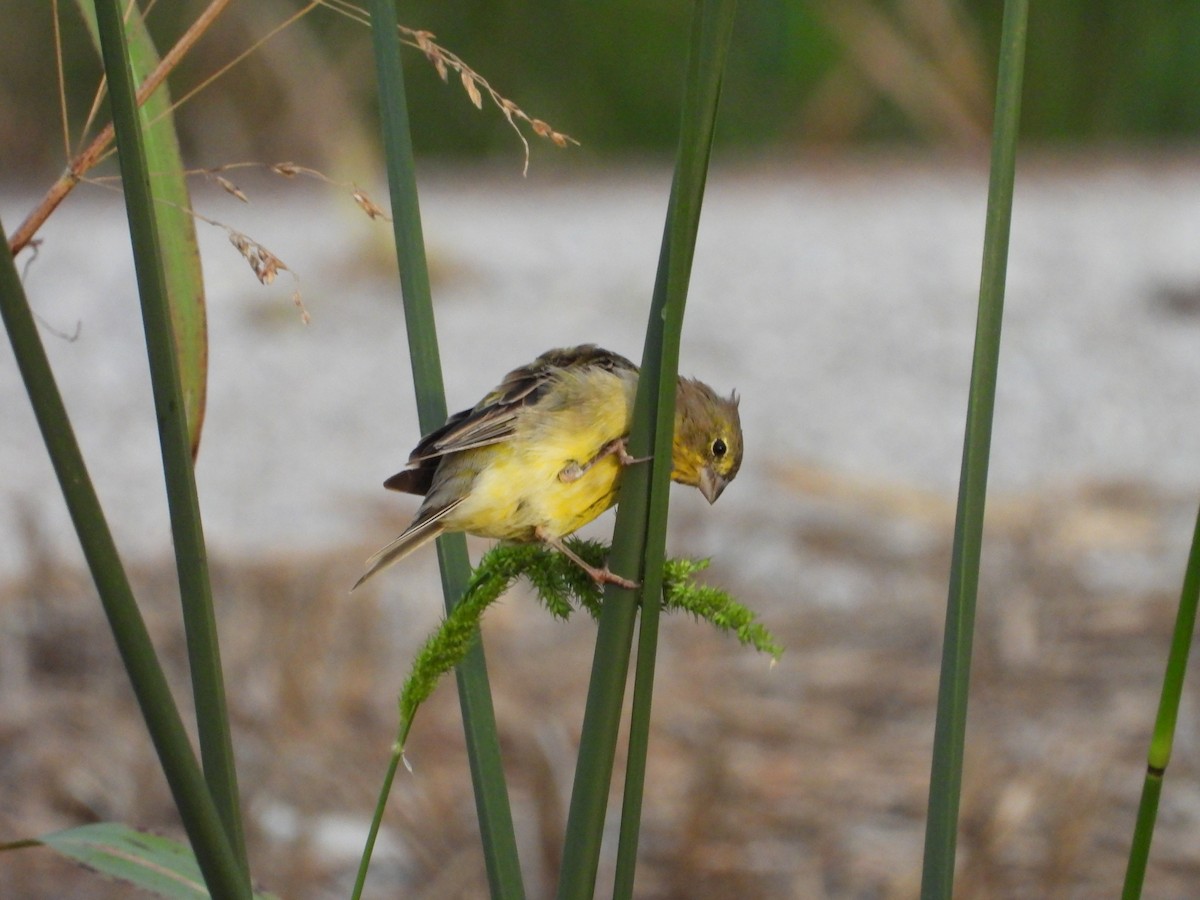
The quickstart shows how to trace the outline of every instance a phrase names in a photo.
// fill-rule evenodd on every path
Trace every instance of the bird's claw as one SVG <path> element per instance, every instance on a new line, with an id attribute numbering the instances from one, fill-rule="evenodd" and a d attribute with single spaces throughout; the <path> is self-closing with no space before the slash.
<path id="1" fill-rule="evenodd" d="M 651 461 L 653 457 L 649 455 L 642 457 L 633 457 L 628 451 L 626 440 L 624 437 L 613 441 L 602 450 L 600 455 L 612 454 L 617 456 L 619 462 L 624 466 L 628 466 Z"/>
<path id="2" fill-rule="evenodd" d="M 536 538 L 559 552 L 585 572 L 599 587 L 607 583 L 614 584 L 626 589 L 634 590 L 641 586 L 638 582 L 628 579 L 611 572 L 606 564 L 602 567 L 597 567 L 590 564 L 569 548 L 561 538 L 552 536 L 539 527 L 535 531 Z"/>

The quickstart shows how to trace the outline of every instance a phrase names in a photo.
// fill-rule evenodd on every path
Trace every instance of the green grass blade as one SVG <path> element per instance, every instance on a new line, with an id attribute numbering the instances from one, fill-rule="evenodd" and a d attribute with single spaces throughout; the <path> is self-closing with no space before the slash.
<path id="1" fill-rule="evenodd" d="M 663 308 L 665 316 L 651 316 L 651 322 L 663 322 L 662 335 L 647 331 L 647 356 L 655 336 L 661 342 L 663 362 L 659 376 L 653 477 L 643 570 L 646 574 L 642 600 L 621 821 L 615 875 L 614 898 L 633 898 L 649 737 L 660 611 L 661 578 L 651 580 L 649 573 L 661 573 L 664 559 L 671 461 L 668 449 L 672 444 L 680 336 L 725 63 L 733 28 L 736 0 L 704 0 L 695 12 L 672 200 L 662 248 L 654 309 Z"/>
<path id="2" fill-rule="evenodd" d="M 205 292 L 194 219 L 190 213 L 191 200 L 172 113 L 169 89 L 164 82 L 146 101 L 140 109 L 148 169 L 152 174 L 150 189 L 157 208 L 156 219 L 182 387 L 189 438 L 193 459 L 197 455 L 205 415 L 208 355 Z M 135 80 L 140 84 L 159 62 L 159 57 L 139 9 L 134 6 L 126 21 L 126 34 Z M 90 0 L 76 1 L 98 51 L 99 45 L 94 8 Z"/>
<path id="3" fill-rule="evenodd" d="M 0 253 L 0 312 L 40 429 L 125 668 L 206 881 L 215 897 L 249 897 L 250 891 L 238 857 L 234 853 L 200 769 L 141 616 L 74 435 L 5 237 Z"/>
<path id="4" fill-rule="evenodd" d="M 384 142 L 387 157 L 390 194 L 410 356 L 422 434 L 444 423 L 447 414 L 421 224 L 395 8 L 392 0 L 372 0 L 370 7 Z M 485 860 L 493 898 L 521 898 L 524 892 L 482 643 L 478 641 L 456 673 Z M 437 544 L 446 604 L 449 609 L 466 588 L 470 570 L 465 539 L 461 534 L 440 537 Z"/>
<path id="5" fill-rule="evenodd" d="M 989 190 L 977 324 L 952 556 L 926 827 L 922 887 L 922 898 L 948 898 L 952 896 L 973 634 L 1005 286 L 1028 8 L 1028 0 L 1006 0 L 1003 20 Z"/>
<path id="6" fill-rule="evenodd" d="M 652 455 L 651 465 L 631 467 L 624 475 L 610 564 L 613 571 L 639 578 L 642 615 L 629 762 L 618 865 L 618 897 L 631 890 L 638 834 L 660 607 L 680 337 L 723 65 L 735 7 L 733 0 L 705 0 L 696 7 L 679 153 L 645 342 L 629 450 L 635 456 Z M 608 584 L 600 620 L 566 832 L 558 898 L 590 898 L 594 890 L 633 633 L 635 612 L 634 593 Z"/>
<path id="7" fill-rule="evenodd" d="M 1200 513 L 1198 513 L 1188 560 L 1148 759 L 1147 770 L 1126 872 L 1122 900 L 1135 900 L 1141 896 L 1164 776 L 1170 760 L 1184 681 L 1200 602 Z"/>
<path id="8" fill-rule="evenodd" d="M 136 89 L 127 50 L 121 8 L 118 0 L 96 0 L 97 23 L 109 91 L 137 275 L 168 498 L 204 772 L 230 841 L 248 881 L 248 868 L 238 800 L 238 792 L 203 532 L 195 483 L 191 451 L 159 236 L 158 210 L 150 186 L 150 175 L 135 96 Z"/>

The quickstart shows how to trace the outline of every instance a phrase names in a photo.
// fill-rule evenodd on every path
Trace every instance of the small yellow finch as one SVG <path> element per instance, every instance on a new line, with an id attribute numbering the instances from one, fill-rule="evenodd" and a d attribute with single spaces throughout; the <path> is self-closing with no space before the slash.
<path id="1" fill-rule="evenodd" d="M 627 448 L 639 369 L 627 358 L 592 345 L 550 350 L 529 365 L 513 370 L 473 408 L 458 413 L 420 441 L 410 456 L 407 468 L 383 482 L 385 487 L 426 497 L 410 526 L 392 542 L 370 558 L 356 586 L 443 533 L 458 532 L 518 542 L 542 541 L 568 556 L 597 581 L 633 586 L 632 582 L 581 561 L 561 540 L 592 520 L 617 502 L 622 466 L 643 461 L 630 457 Z M 712 504 L 741 467 L 743 442 L 736 394 L 724 399 L 698 380 L 678 379 L 671 480 L 696 487 Z"/>

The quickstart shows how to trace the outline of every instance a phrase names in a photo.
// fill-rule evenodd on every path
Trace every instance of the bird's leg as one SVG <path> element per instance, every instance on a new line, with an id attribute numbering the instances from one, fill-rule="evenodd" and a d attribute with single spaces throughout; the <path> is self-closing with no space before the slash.
<path id="1" fill-rule="evenodd" d="M 536 528 L 535 537 L 542 542 L 557 550 L 577 565 L 584 571 L 599 585 L 610 583 L 632 590 L 640 586 L 638 582 L 630 580 L 611 572 L 606 565 L 602 569 L 590 565 L 567 547 L 562 539 L 550 536 L 541 528 Z"/>
<path id="2" fill-rule="evenodd" d="M 615 455 L 622 466 L 626 466 L 649 461 L 651 456 L 637 458 L 629 454 L 625 437 L 621 437 L 609 442 L 594 456 L 584 464 L 572 461 L 560 471 L 558 477 L 561 482 L 568 483 L 576 481 L 601 460 L 605 457 Z"/>

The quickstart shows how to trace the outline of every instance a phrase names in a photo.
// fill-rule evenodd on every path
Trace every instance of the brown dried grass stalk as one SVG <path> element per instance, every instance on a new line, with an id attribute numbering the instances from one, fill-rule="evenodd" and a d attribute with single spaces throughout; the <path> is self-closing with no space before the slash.
<path id="1" fill-rule="evenodd" d="M 517 134 L 524 149 L 524 171 L 528 170 L 530 146 L 518 123 L 524 121 L 537 136 L 546 138 L 562 149 L 579 142 L 544 122 L 525 113 L 516 103 L 502 95 L 457 55 L 437 44 L 432 33 L 401 26 L 402 43 L 420 50 L 446 82 L 450 72 L 456 72 L 468 97 L 477 109 L 482 109 L 485 94 L 501 112 Z M 9 242 L 11 252 L 15 255 L 28 246 L 44 222 L 90 171 L 113 152 L 113 128 L 108 123 L 82 151 L 71 157 L 65 170 L 11 235 Z M 136 100 L 140 106 L 162 83 L 213 24 L 231 0 L 212 0 L 180 38 L 139 88 Z M 345 0 L 312 0 L 225 65 L 183 94 L 171 107 L 172 112 L 222 76 L 281 31 L 320 6 L 363 24 L 369 24 L 369 16 L 364 9 Z M 370 214 L 380 209 L 366 198 L 358 200 L 359 205 Z M 55 34 L 59 30 L 55 16 Z M 61 58 L 61 47 L 55 49 Z M 102 96 L 103 85 L 96 96 Z"/>

